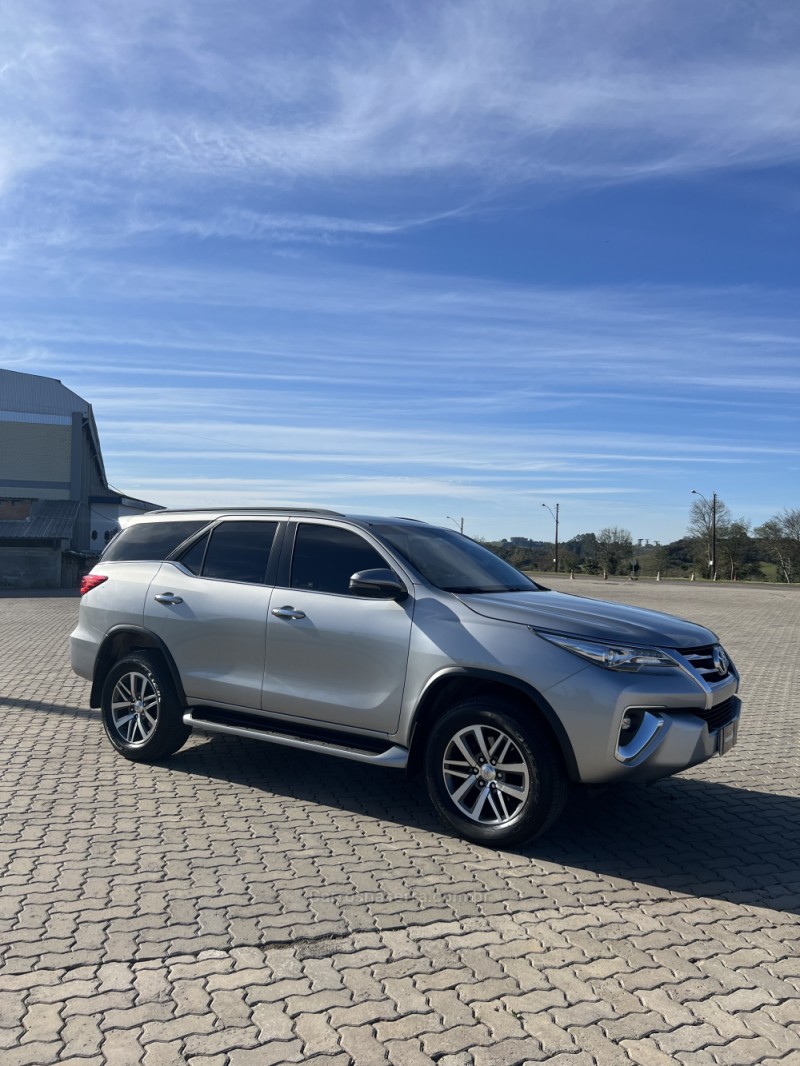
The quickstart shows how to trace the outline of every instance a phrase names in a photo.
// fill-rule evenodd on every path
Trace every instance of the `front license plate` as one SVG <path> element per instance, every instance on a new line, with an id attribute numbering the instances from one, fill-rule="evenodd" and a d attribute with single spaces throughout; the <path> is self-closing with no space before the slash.
<path id="1" fill-rule="evenodd" d="M 724 755 L 735 746 L 737 739 L 738 725 L 738 721 L 734 721 L 721 729 L 718 734 L 717 745 L 717 750 L 719 755 Z"/>

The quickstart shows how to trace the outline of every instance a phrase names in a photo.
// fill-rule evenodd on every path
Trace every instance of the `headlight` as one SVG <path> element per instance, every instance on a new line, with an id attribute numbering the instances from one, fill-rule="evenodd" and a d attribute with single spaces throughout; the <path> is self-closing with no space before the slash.
<path id="1" fill-rule="evenodd" d="M 672 668 L 680 666 L 670 655 L 656 648 L 633 647 L 620 644 L 598 643 L 579 638 L 543 632 L 536 630 L 537 635 L 597 665 L 608 669 L 633 672 L 656 668 Z"/>

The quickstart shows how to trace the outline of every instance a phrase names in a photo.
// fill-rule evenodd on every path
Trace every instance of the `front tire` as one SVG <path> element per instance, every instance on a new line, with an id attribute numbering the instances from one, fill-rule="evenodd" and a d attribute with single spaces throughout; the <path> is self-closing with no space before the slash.
<path id="1" fill-rule="evenodd" d="M 131 761 L 149 762 L 171 755 L 182 747 L 191 732 L 191 728 L 183 724 L 180 704 L 171 675 L 159 657 L 142 652 L 132 655 L 114 665 L 107 677 L 103 689 L 101 701 L 103 723 L 107 737 L 118 752 Z"/>
<path id="2" fill-rule="evenodd" d="M 568 795 L 568 783 L 561 756 L 547 730 L 528 712 L 503 699 L 475 697 L 460 702 L 449 710 L 433 727 L 428 738 L 425 756 L 425 773 L 429 796 L 445 825 L 467 839 L 490 846 L 511 846 L 521 844 L 546 831 L 561 814 Z"/>

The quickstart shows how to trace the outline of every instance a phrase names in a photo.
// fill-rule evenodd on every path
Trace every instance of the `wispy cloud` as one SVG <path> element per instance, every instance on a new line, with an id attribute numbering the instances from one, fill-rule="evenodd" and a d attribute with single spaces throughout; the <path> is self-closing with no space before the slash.
<path id="1" fill-rule="evenodd" d="M 180 233 L 278 241 L 382 236 L 435 219 L 513 183 L 552 194 L 581 184 L 643 180 L 707 170 L 795 161 L 800 153 L 800 80 L 796 77 L 800 18 L 796 5 L 779 3 L 745 13 L 719 0 L 699 5 L 611 0 L 529 4 L 509 0 L 410 5 L 301 3 L 285 6 L 236 3 L 219 8 L 187 0 L 137 5 L 11 1 L 0 23 L 0 84 L 6 99 L 0 130 L 0 189 L 13 207 L 12 226 L 43 242 L 127 239 L 155 227 Z M 326 214 L 297 209 L 308 191 L 325 186 L 333 210 Z M 400 181 L 411 210 L 398 214 L 389 181 Z M 696 42 L 713 30 L 715 48 L 701 51 Z M 237 206 L 237 187 L 257 201 Z"/>
<path id="2" fill-rule="evenodd" d="M 532 205 L 552 204 L 594 188 L 637 183 L 675 192 L 697 176 L 797 164 L 800 153 L 800 6 L 787 0 L 760 6 L 656 0 L 407 0 L 297 0 L 290 4 L 85 0 L 8 0 L 0 15 L 0 363 L 58 377 L 94 404 L 110 474 L 125 490 L 173 503 L 260 502 L 269 497 L 361 507 L 402 499 L 406 510 L 436 519 L 472 509 L 473 531 L 524 532 L 543 498 L 571 500 L 576 530 L 658 516 L 682 532 L 688 480 L 711 480 L 736 512 L 793 463 L 800 368 L 796 293 L 776 287 L 788 255 L 758 284 L 644 284 L 660 244 L 627 271 L 642 284 L 528 283 L 570 257 L 540 210 L 531 249 Z M 497 217 L 504 221 L 485 249 L 480 243 Z M 662 278 L 683 276 L 678 253 Z M 518 240 L 511 221 L 525 215 L 529 227 Z M 746 246 L 732 241 L 719 251 L 719 261 Z M 622 245 L 639 224 L 631 214 Z M 593 276 L 607 281 L 604 258 Z"/>
<path id="3" fill-rule="evenodd" d="M 446 387 L 450 403 L 465 411 L 491 408 L 494 398 L 504 410 L 595 397 L 607 403 L 632 395 L 693 400 L 705 398 L 698 390 L 707 386 L 710 403 L 753 402 L 762 394 L 800 391 L 797 337 L 800 323 L 793 294 L 766 294 L 757 288 L 711 289 L 648 286 L 620 289 L 606 287 L 556 288 L 338 266 L 334 277 L 325 261 L 253 270 L 223 266 L 135 265 L 73 256 L 69 276 L 50 271 L 44 258 L 6 272 L 3 288 L 9 301 L 2 332 L 9 357 L 45 369 L 59 363 L 68 347 L 75 372 L 101 359 L 111 375 L 126 375 L 132 365 L 159 378 L 193 379 L 215 389 L 220 380 L 273 389 L 314 386 L 331 409 L 341 402 L 333 390 L 362 385 L 378 372 L 383 389 L 372 398 L 373 410 L 394 405 L 410 391 L 419 403 L 422 387 L 431 389 L 430 406 L 435 409 L 437 389 Z M 51 316 L 45 303 L 26 308 L 25 297 L 34 276 L 44 277 L 57 309 Z M 217 390 L 215 403 L 224 404 L 226 392 Z"/>

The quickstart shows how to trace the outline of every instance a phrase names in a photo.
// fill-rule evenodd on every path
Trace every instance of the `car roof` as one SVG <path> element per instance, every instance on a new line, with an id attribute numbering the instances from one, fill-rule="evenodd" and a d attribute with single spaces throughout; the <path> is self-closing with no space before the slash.
<path id="1" fill-rule="evenodd" d="M 296 507 L 282 505 L 273 507 L 237 507 L 162 509 L 151 511 L 144 514 L 122 518 L 119 524 L 124 528 L 136 523 L 168 521 L 174 519 L 182 520 L 205 519 L 210 522 L 219 517 L 234 516 L 273 517 L 311 517 L 343 519 L 362 526 L 387 523 L 418 526 L 428 524 L 416 519 L 401 517 L 345 514 L 337 511 L 320 508 Z"/>

